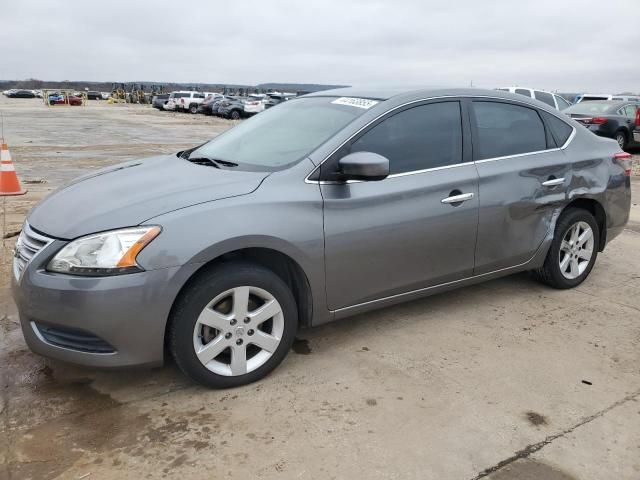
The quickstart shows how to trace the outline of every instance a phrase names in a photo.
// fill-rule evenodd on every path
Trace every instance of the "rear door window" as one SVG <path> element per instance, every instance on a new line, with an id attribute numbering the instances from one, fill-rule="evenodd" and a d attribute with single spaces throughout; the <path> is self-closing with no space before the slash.
<path id="1" fill-rule="evenodd" d="M 390 175 L 462 163 L 462 131 L 460 103 L 455 101 L 426 104 L 408 109 L 388 117 L 370 129 L 351 144 L 350 152 L 364 151 L 377 153 L 389 159 L 390 165 Z"/>
<path id="2" fill-rule="evenodd" d="M 520 154 L 547 150 L 546 132 L 542 121 L 537 111 L 531 108 L 500 102 L 480 101 L 472 101 L 476 135 L 473 140 L 474 158 L 480 160 Z"/>
<path id="3" fill-rule="evenodd" d="M 519 88 L 515 89 L 515 93 L 531 98 L 531 94 L 530 90 L 526 89 L 517 89 Z"/>
<path id="4" fill-rule="evenodd" d="M 536 99 L 554 108 L 555 108 L 555 102 L 552 94 L 546 92 L 538 91 L 534 91 L 534 95 Z"/>

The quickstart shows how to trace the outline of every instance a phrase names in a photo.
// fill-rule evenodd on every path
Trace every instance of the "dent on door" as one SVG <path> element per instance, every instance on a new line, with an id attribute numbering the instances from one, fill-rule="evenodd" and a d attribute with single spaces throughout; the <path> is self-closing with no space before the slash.
<path id="1" fill-rule="evenodd" d="M 562 151 L 550 151 L 536 154 L 477 163 L 480 180 L 479 192 L 480 200 L 478 239 L 475 274 L 481 274 L 522 264 L 530 260 L 541 245 L 552 227 L 558 210 L 566 203 L 568 186 L 571 181 L 571 168 Z"/>

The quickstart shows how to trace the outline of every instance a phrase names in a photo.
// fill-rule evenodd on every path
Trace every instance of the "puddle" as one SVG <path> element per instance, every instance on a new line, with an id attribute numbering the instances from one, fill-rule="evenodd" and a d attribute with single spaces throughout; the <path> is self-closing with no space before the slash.
<path id="1" fill-rule="evenodd" d="M 537 426 L 542 425 L 546 425 L 548 422 L 546 417 L 538 413 L 531 411 L 529 411 L 524 414 L 531 425 Z"/>
<path id="2" fill-rule="evenodd" d="M 520 459 L 490 475 L 486 478 L 490 480 L 578 480 L 577 478 L 547 464 L 530 459 Z"/>
<path id="3" fill-rule="evenodd" d="M 292 348 L 293 351 L 298 354 L 307 355 L 312 352 L 311 348 L 309 344 L 309 340 L 296 338 L 293 343 Z"/>

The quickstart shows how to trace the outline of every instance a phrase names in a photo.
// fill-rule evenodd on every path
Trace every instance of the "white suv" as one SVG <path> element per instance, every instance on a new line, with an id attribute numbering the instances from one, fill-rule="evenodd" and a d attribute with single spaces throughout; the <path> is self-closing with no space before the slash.
<path id="1" fill-rule="evenodd" d="M 173 110 L 188 111 L 193 114 L 197 113 L 198 107 L 210 93 L 193 91 L 178 91 L 174 92 L 171 92 L 167 101 L 163 108 L 166 110 Z"/>
<path id="2" fill-rule="evenodd" d="M 567 108 L 571 105 L 568 101 L 561 96 L 554 93 L 538 89 L 534 89 L 523 87 L 503 87 L 496 90 L 500 90 L 523 95 L 527 97 L 536 99 L 558 110 L 563 110 Z"/>

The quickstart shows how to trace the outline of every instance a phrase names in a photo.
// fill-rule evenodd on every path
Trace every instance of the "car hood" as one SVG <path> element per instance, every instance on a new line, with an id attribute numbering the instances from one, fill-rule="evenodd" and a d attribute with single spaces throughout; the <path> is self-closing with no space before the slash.
<path id="1" fill-rule="evenodd" d="M 45 198 L 28 215 L 27 220 L 32 227 L 47 235 L 62 239 L 72 239 L 86 234 L 118 228 L 138 225 L 146 220 L 170 211 L 205 202 L 247 194 L 256 190 L 268 172 L 233 171 L 228 168 L 218 168 L 194 164 L 174 155 L 170 155 L 127 162 L 106 168 L 79 178 Z"/>

